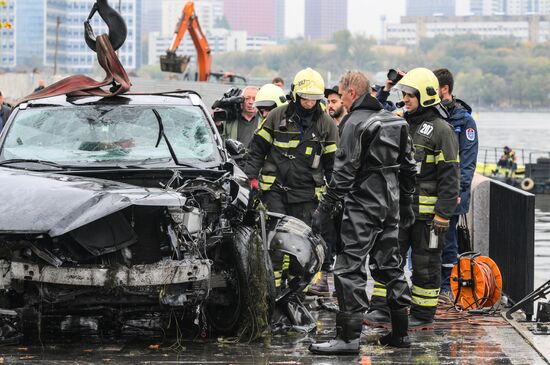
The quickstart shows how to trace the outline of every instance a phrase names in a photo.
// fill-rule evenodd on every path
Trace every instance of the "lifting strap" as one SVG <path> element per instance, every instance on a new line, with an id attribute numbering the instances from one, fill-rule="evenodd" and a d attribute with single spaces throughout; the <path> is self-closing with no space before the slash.
<path id="1" fill-rule="evenodd" d="M 130 90 L 131 84 L 127 74 L 111 44 L 107 34 L 102 34 L 96 38 L 96 48 L 98 62 L 105 71 L 107 76 L 101 81 L 97 81 L 85 75 L 76 75 L 68 77 L 53 84 L 39 91 L 22 98 L 18 100 L 18 104 L 31 100 L 45 98 L 54 96 L 65 95 L 72 97 L 77 96 L 89 96 L 110 97 L 125 93 Z M 104 87 L 111 85 L 110 89 L 104 89 Z"/>

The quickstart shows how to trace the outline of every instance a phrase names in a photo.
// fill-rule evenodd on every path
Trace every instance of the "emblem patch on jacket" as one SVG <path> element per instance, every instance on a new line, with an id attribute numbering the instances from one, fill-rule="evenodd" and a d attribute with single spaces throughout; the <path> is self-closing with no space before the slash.
<path id="1" fill-rule="evenodd" d="M 472 128 L 468 128 L 466 131 L 466 138 L 470 141 L 474 141 L 476 137 L 476 133 L 474 129 Z"/>
<path id="2" fill-rule="evenodd" d="M 434 127 L 432 123 L 424 122 L 420 127 L 417 132 L 419 134 L 429 138 L 432 136 L 434 129 Z"/>

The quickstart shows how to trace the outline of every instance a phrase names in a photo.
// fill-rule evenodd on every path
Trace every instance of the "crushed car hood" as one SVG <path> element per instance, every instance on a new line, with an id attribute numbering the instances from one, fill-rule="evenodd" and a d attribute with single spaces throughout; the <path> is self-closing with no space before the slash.
<path id="1" fill-rule="evenodd" d="M 70 176 L 60 174 L 35 172 L 5 168 L 0 168 L 0 233 L 46 233 L 51 237 L 56 237 L 133 205 L 160 206 L 181 206 L 185 204 L 186 199 L 179 193 L 158 188 L 147 188 L 101 179 Z"/>

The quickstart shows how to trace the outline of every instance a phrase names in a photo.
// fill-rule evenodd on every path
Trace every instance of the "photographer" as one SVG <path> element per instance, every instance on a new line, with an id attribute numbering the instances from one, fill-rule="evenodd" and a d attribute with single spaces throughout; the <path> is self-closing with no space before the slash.
<path id="1" fill-rule="evenodd" d="M 221 130 L 220 132 L 223 139 L 231 139 L 239 141 L 248 147 L 260 120 L 254 105 L 255 100 L 258 89 L 252 86 L 246 86 L 241 93 L 239 89 L 232 89 L 225 94 L 224 97 L 216 101 L 212 107 L 214 109 L 221 109 L 225 114 L 226 120 L 217 125 Z M 215 118 L 217 121 L 221 118 Z M 219 110 L 214 112 L 219 113 Z"/>

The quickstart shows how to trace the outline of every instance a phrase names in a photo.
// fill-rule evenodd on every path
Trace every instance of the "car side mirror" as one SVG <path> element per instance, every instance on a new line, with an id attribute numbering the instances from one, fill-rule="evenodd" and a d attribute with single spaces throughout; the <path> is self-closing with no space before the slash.
<path id="1" fill-rule="evenodd" d="M 225 141 L 225 145 L 226 149 L 231 156 L 236 156 L 244 154 L 246 150 L 244 144 L 239 141 L 232 139 L 228 139 Z"/>

